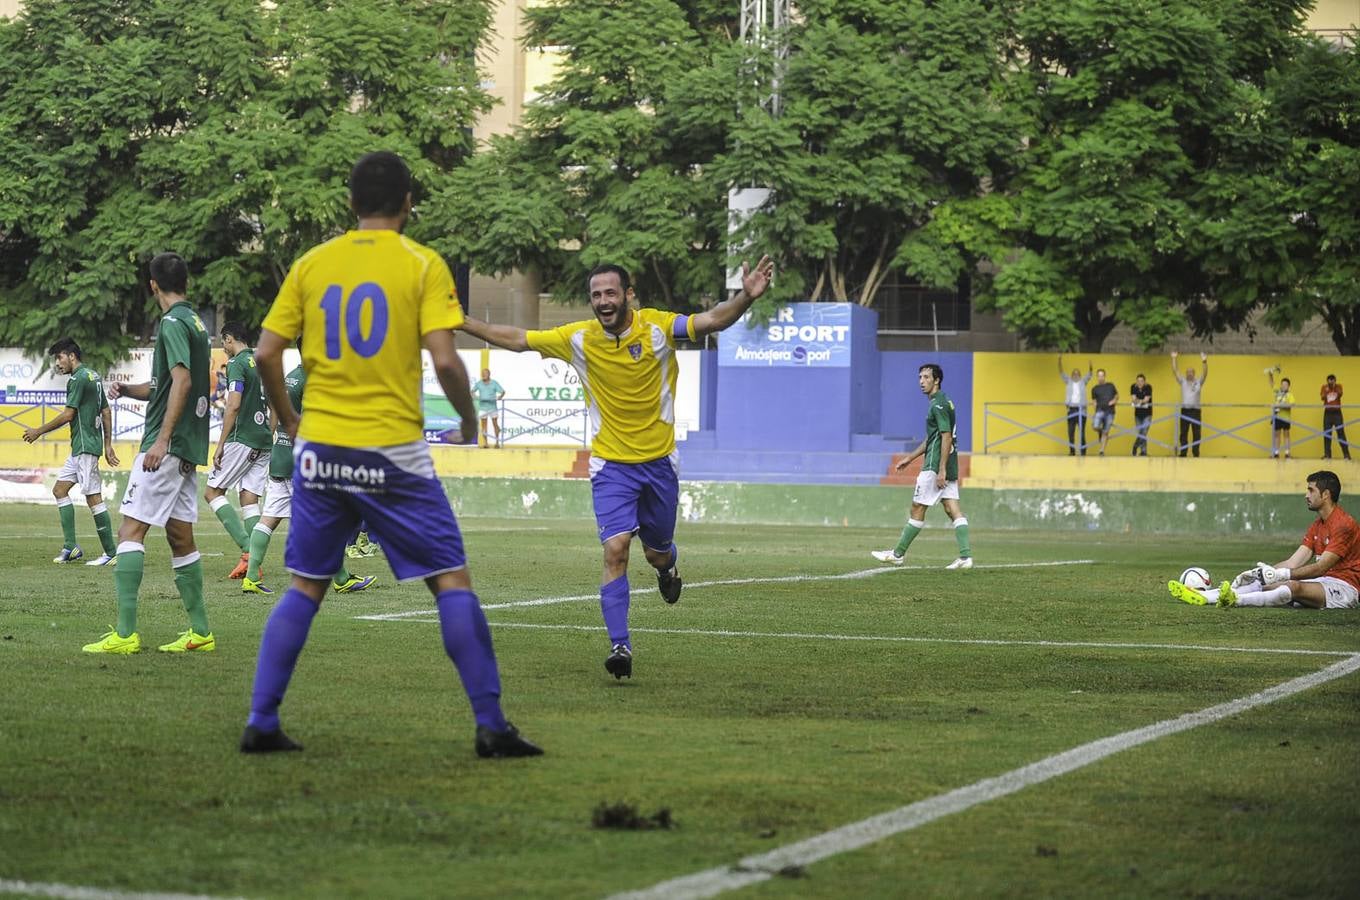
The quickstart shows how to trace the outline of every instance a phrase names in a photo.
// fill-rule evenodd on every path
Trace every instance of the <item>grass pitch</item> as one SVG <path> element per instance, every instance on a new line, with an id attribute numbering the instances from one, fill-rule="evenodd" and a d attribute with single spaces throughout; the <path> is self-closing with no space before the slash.
<path id="1" fill-rule="evenodd" d="M 548 752 L 536 760 L 481 761 L 472 752 L 472 720 L 421 585 L 395 585 L 381 558 L 354 562 L 354 572 L 382 576 L 372 592 L 327 598 L 281 713 L 306 752 L 258 758 L 237 753 L 261 630 L 271 604 L 224 579 L 236 555 L 211 516 L 200 520 L 210 608 L 218 653 L 101 658 L 79 653 L 115 619 L 112 570 L 50 564 L 61 538 L 53 509 L 0 506 L 0 891 L 57 884 L 111 891 L 257 897 L 601 897 L 712 869 L 1009 772 L 1090 742 L 1260 692 L 1360 653 L 1360 612 L 1191 608 L 1168 599 L 1164 582 L 1192 563 L 1223 579 L 1261 557 L 1284 557 L 1293 547 L 1218 538 L 974 531 L 977 570 L 945 572 L 954 544 L 945 528 L 929 528 L 911 549 L 910 568 L 843 578 L 877 568 L 867 551 L 892 544 L 895 534 L 857 529 L 680 526 L 682 601 L 666 607 L 639 551 L 632 564 L 635 677 L 618 683 L 602 669 L 608 646 L 595 599 L 601 560 L 590 521 L 464 520 L 475 585 L 492 622 L 509 718 Z M 1360 889 L 1360 862 L 1351 845 L 1360 829 L 1360 675 L 1347 675 L 1246 713 L 1131 748 L 1072 772 L 740 890 L 747 897 L 1051 896 L 1354 896 Z M 152 530 L 138 626 L 145 646 L 166 642 L 185 627 L 162 534 Z M 666 809 L 673 828 L 599 829 L 591 823 L 599 804 L 627 804 L 645 821 Z M 280 585 L 281 537 L 266 564 L 266 583 Z M 84 509 L 76 520 L 87 549 L 97 547 Z"/>

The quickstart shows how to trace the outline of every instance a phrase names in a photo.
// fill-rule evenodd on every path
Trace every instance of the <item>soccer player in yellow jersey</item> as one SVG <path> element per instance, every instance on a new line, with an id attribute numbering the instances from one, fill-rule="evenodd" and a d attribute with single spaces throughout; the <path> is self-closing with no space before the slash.
<path id="1" fill-rule="evenodd" d="M 423 580 L 435 596 L 445 649 L 456 667 L 477 720 L 475 751 L 482 757 L 530 756 L 543 753 L 504 719 L 500 704 L 500 683 L 489 627 L 472 587 L 460 533 L 423 437 L 421 347 L 429 351 L 442 390 L 462 417 L 464 441 L 476 440 L 477 423 L 465 369 L 455 351 L 453 330 L 463 317 L 448 265 L 433 251 L 400 234 L 411 209 L 411 175 L 403 159 L 390 152 L 362 156 L 350 174 L 350 203 L 359 227 L 304 254 L 291 268 L 265 321 L 255 356 L 265 391 L 284 431 L 295 434 L 292 519 L 284 559 L 293 581 L 267 621 L 259 653 L 249 719 L 239 748 L 246 753 L 301 750 L 281 729 L 278 710 L 312 622 L 332 578 L 343 566 L 344 547 L 362 521 L 380 538 L 394 574 L 400 581 Z M 282 364 L 283 351 L 299 334 L 307 384 L 306 404 L 300 419 L 287 394 Z"/>
<path id="2" fill-rule="evenodd" d="M 592 438 L 591 477 L 593 503 L 604 556 L 600 606 L 612 646 L 604 668 L 617 679 L 632 676 L 632 650 L 628 626 L 629 590 L 627 571 L 632 536 L 637 533 L 648 561 L 657 571 L 659 590 L 666 603 L 677 603 L 683 585 L 677 569 L 678 551 L 673 541 L 678 503 L 678 464 L 674 435 L 674 401 L 677 379 L 675 341 L 680 338 L 693 339 L 725 329 L 738 320 L 771 283 L 773 262 L 763 256 L 753 270 L 743 263 L 743 288 L 737 295 L 707 311 L 691 316 L 647 308 L 633 309 L 629 272 L 617 265 L 601 265 L 588 274 L 589 299 L 595 317 L 549 330 L 532 331 L 465 318 L 462 330 L 501 348 L 517 351 L 534 350 L 544 356 L 568 361 L 579 375 L 586 394 Z"/>

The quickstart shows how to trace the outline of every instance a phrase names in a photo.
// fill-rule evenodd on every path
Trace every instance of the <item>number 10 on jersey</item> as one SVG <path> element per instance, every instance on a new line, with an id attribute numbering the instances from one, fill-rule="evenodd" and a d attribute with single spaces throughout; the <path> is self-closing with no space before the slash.
<path id="1" fill-rule="evenodd" d="M 354 288 L 346 298 L 342 286 L 332 284 L 326 290 L 320 303 L 325 319 L 324 332 L 326 356 L 331 359 L 340 359 L 342 355 L 342 336 L 351 349 L 361 357 L 368 358 L 376 354 L 384 342 L 388 328 L 388 302 L 382 287 L 375 283 L 365 282 Z M 371 306 L 371 319 L 367 337 L 363 333 L 363 321 L 365 309 Z"/>

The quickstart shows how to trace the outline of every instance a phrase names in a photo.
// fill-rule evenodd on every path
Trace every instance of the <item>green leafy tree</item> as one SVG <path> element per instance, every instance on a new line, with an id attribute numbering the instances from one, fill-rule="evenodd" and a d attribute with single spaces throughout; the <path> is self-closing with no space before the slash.
<path id="1" fill-rule="evenodd" d="M 1295 266 L 1288 253 L 1265 258 L 1253 254 L 1258 229 L 1278 231 L 1284 221 L 1269 212 L 1279 199 L 1280 179 L 1261 165 L 1280 142 L 1260 125 L 1270 105 L 1264 84 L 1295 53 L 1305 0 L 1223 0 L 1214 4 L 1177 0 L 1148 4 L 1074 0 L 1018 6 L 1015 10 L 1012 67 L 997 100 L 1029 117 L 1022 155 L 1013 171 L 1000 171 L 991 186 L 997 196 L 967 198 L 948 204 L 906 242 L 898 260 L 919 277 L 939 285 L 975 269 L 978 306 L 1000 310 L 1006 323 L 1033 346 L 1099 348 L 1116 323 L 1131 325 L 1144 349 L 1156 348 L 1188 325 L 1201 336 L 1243 325 L 1251 312 Z"/>
<path id="2" fill-rule="evenodd" d="M 771 203 L 751 220 L 746 235 L 755 245 L 777 247 L 784 263 L 779 289 L 805 299 L 847 301 L 871 306 L 897 259 L 904 239 L 927 222 L 942 203 L 980 196 L 991 177 L 1013 165 L 1020 141 L 1020 116 L 995 102 L 993 94 L 1004 72 L 1003 39 L 1007 32 L 1006 4 L 943 0 L 816 0 L 798 5 L 799 17 L 788 33 L 789 57 L 782 79 L 783 113 L 774 118 L 747 96 L 727 149 L 714 166 L 728 182 L 770 187 Z M 944 280 L 956 284 L 961 271 Z"/>
<path id="3" fill-rule="evenodd" d="M 490 102 L 479 86 L 473 51 L 490 21 L 485 0 L 356 0 L 339 5 L 309 0 L 227 0 L 206 4 L 178 0 L 30 0 L 17 20 L 0 23 L 0 341 L 40 351 L 62 334 L 77 338 L 95 361 L 106 362 L 146 339 L 156 317 L 146 291 L 144 264 L 156 252 L 173 248 L 190 262 L 193 301 L 258 323 L 289 266 L 304 248 L 344 229 L 350 220 L 343 187 L 353 159 L 373 149 L 392 149 L 409 159 L 426 194 L 440 192 L 456 162 L 470 151 L 469 126 Z"/>
<path id="4" fill-rule="evenodd" d="M 555 79 L 525 112 L 523 125 L 513 136 L 496 138 L 449 182 L 431 205 L 436 247 L 491 275 L 519 269 L 536 269 L 546 290 L 563 300 L 583 298 L 586 271 L 603 262 L 618 263 L 634 273 L 639 294 L 651 302 L 684 309 L 722 291 L 726 186 L 704 166 L 721 147 L 734 109 L 734 87 L 714 82 L 713 61 L 732 51 L 735 4 L 662 0 L 573 0 L 526 9 L 528 45 L 564 47 L 564 61 Z M 693 116 L 694 103 L 704 104 L 704 116 Z"/>
<path id="5" fill-rule="evenodd" d="M 1360 355 L 1360 218 L 1355 214 L 1360 190 L 1360 54 L 1354 42 L 1344 48 L 1312 39 L 1271 77 L 1256 114 L 1243 125 L 1251 140 L 1242 140 L 1250 159 L 1213 182 L 1219 211 L 1208 231 L 1215 254 L 1210 262 L 1225 279 L 1238 281 L 1237 291 L 1224 296 L 1214 314 L 1264 307 L 1267 327 L 1295 331 L 1318 317 L 1325 321 L 1336 349 L 1343 355 Z"/>

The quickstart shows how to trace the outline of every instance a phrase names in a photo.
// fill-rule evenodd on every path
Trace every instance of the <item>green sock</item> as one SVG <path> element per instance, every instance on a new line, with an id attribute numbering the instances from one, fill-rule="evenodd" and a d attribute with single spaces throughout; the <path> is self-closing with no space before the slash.
<path id="1" fill-rule="evenodd" d="M 144 551 L 140 545 L 133 545 L 139 548 L 135 550 L 127 549 L 117 553 L 114 578 L 116 589 L 118 607 L 117 634 L 124 639 L 136 631 L 138 592 L 143 577 L 144 563 Z"/>
<path id="2" fill-rule="evenodd" d="M 924 527 L 924 522 L 919 522 L 915 520 L 909 519 L 902 532 L 899 541 L 894 550 L 895 554 L 900 557 L 905 555 L 911 543 Z"/>
<path id="3" fill-rule="evenodd" d="M 246 578 L 254 582 L 258 582 L 260 576 L 259 571 L 268 549 L 272 536 L 272 530 L 265 527 L 255 526 L 250 533 L 249 561 Z"/>
<path id="4" fill-rule="evenodd" d="M 966 518 L 962 517 L 955 520 L 954 533 L 958 545 L 960 558 L 967 558 L 971 557 L 971 552 L 969 538 L 969 526 Z"/>
<path id="5" fill-rule="evenodd" d="M 64 549 L 70 551 L 76 547 L 75 514 L 73 502 L 68 497 L 58 501 L 58 510 L 64 541 Z"/>
<path id="6" fill-rule="evenodd" d="M 190 560 L 176 566 L 173 561 L 175 583 L 193 630 L 198 635 L 206 636 L 210 634 L 203 597 L 203 571 L 200 556 L 197 551 L 182 559 Z"/>
<path id="7" fill-rule="evenodd" d="M 248 538 L 239 515 L 233 506 L 224 498 L 218 498 L 221 502 L 213 501 L 213 509 L 217 517 L 242 552 L 248 551 Z"/>
<path id="8" fill-rule="evenodd" d="M 116 545 L 111 526 L 111 516 L 101 503 L 98 511 L 93 513 L 97 533 L 105 555 L 112 557 L 116 555 Z"/>
<path id="9" fill-rule="evenodd" d="M 348 582 L 352 577 L 345 564 L 342 562 L 341 567 L 337 573 L 332 577 L 333 585 L 337 587 L 341 586 Z"/>

